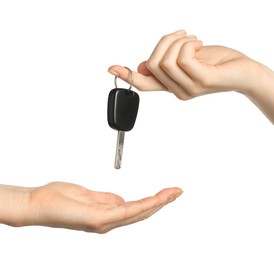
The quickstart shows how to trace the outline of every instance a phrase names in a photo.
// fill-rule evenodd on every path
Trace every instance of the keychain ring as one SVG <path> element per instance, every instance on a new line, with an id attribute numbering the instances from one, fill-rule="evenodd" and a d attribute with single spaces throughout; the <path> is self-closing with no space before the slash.
<path id="1" fill-rule="evenodd" d="M 133 73 L 128 67 L 124 67 L 130 71 L 130 85 L 128 90 L 131 90 L 132 86 L 134 82 Z M 115 76 L 114 83 L 115 83 L 115 87 L 118 88 L 117 84 L 117 80 L 118 76 Z"/>

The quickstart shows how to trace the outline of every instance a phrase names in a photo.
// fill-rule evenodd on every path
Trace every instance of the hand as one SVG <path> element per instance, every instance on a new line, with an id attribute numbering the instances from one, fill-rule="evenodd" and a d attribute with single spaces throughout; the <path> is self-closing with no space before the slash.
<path id="1" fill-rule="evenodd" d="M 254 78 L 251 72 L 258 70 L 258 64 L 236 50 L 220 46 L 202 46 L 202 42 L 198 40 L 196 36 L 187 36 L 183 30 L 178 32 L 164 36 L 159 42 L 148 60 L 140 64 L 138 68 L 138 72 L 133 75 L 136 88 L 142 90 L 166 90 L 172 92 L 180 99 L 186 100 L 198 96 L 210 93 L 231 90 L 242 91 L 246 88 L 250 87 L 250 84 L 254 85 Z M 118 74 L 124 81 L 129 81 L 129 73 L 125 68 L 118 66 L 111 66 L 108 71 Z"/>
<path id="2" fill-rule="evenodd" d="M 172 93 L 181 100 L 187 100 L 199 96 L 211 93 L 230 91 L 236 91 L 245 95 L 253 101 L 265 114 L 274 124 L 274 73 L 268 68 L 262 64 L 251 59 L 240 52 L 227 47 L 219 46 L 203 46 L 201 41 L 197 40 L 197 36 L 187 36 L 184 31 L 179 31 L 172 34 L 167 35 L 162 38 L 157 45 L 148 60 L 140 64 L 138 68 L 138 72 L 133 73 L 135 87 L 140 90 L 165 90 Z M 109 67 L 109 72 L 128 82 L 130 81 L 129 71 L 123 67 L 117 65 Z"/>
<path id="3" fill-rule="evenodd" d="M 60 182 L 53 182 L 41 187 L 35 188 L 24 188 L 9 186 L 0 186 L 0 200 L 8 202 L 0 205 L 0 211 L 4 204 L 3 212 L 5 212 L 4 221 L 0 214 L 0 220 L 4 223 L 14 226 L 38 225 L 87 231 L 88 232 L 105 233 L 115 228 L 122 226 L 127 225 L 146 219 L 155 213 L 167 204 L 175 200 L 183 191 L 178 188 L 170 188 L 162 190 L 154 196 L 148 197 L 137 201 L 125 202 L 123 198 L 113 193 L 92 191 L 78 185 Z"/>

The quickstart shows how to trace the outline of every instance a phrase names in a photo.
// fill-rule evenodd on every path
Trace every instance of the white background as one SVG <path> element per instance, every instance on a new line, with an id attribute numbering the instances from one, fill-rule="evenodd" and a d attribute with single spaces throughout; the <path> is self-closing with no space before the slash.
<path id="1" fill-rule="evenodd" d="M 0 0 L 0 183 L 27 186 L 38 186 L 53 181 L 65 181 L 81 184 L 90 189 L 117 193 L 127 200 L 134 200 L 151 195 L 166 187 L 178 186 L 185 190 L 183 195 L 146 221 L 117 229 L 103 235 L 60 229 L 41 227 L 14 228 L 0 225 L 0 242 L 1 254 L 6 259 L 113 259 L 184 259 L 188 260 L 197 259 L 274 259 L 273 175 L 274 171 L 273 158 L 274 143 L 273 126 L 247 98 L 237 93 L 224 93 L 205 96 L 185 102 L 177 100 L 172 94 L 156 92 L 138 92 L 141 100 L 138 118 L 134 129 L 126 135 L 122 169 L 118 171 L 113 168 L 116 134 L 107 124 L 106 112 L 108 92 L 114 87 L 113 76 L 107 73 L 108 67 L 114 64 L 126 65 L 135 71 L 140 62 L 148 58 L 159 39 L 164 35 L 180 29 L 196 35 L 207 45 L 225 45 L 239 50 L 274 69 L 273 11 L 270 1 L 226 1 L 208 0 L 185 1 L 179 0 L 159 1 L 127 1 L 123 0 L 77 1 L 66 0 L 26 1 Z"/>

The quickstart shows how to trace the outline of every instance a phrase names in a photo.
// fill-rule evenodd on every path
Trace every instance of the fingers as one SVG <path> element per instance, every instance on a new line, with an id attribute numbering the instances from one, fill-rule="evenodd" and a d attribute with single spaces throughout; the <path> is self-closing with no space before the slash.
<path id="1" fill-rule="evenodd" d="M 143 64 L 138 69 L 140 73 L 134 72 L 133 71 L 134 85 L 137 89 L 144 91 L 148 90 L 152 91 L 163 90 L 168 90 L 168 84 L 166 84 L 171 82 L 169 81 L 161 81 L 161 77 L 157 77 L 159 76 L 157 72 L 155 72 L 156 68 L 151 74 L 151 67 L 155 67 L 154 64 L 157 64 L 158 59 L 156 58 L 162 56 L 163 50 L 167 49 L 171 42 L 186 36 L 185 31 L 181 30 L 183 31 L 178 31 L 172 34 L 163 37 L 154 50 L 151 56 L 152 58 L 147 62 L 152 64 L 148 65 L 149 69 L 145 69 Z M 115 66 L 111 66 L 108 70 L 110 73 L 118 77 L 127 82 L 130 83 L 130 72 L 126 68 L 116 65 Z M 157 75 L 154 75 L 154 71 L 155 73 Z"/>
<path id="2" fill-rule="evenodd" d="M 138 72 L 133 72 L 134 84 L 135 87 L 140 90 L 167 90 L 180 99 L 186 100 L 198 95 L 204 91 L 202 88 L 196 88 L 196 80 L 198 80 L 206 74 L 203 69 L 206 67 L 197 59 L 196 54 L 202 47 L 202 42 L 197 40 L 196 36 L 187 36 L 185 31 L 179 31 L 162 37 L 155 48 L 150 57 L 147 61 L 140 64 L 138 68 Z M 109 72 L 127 82 L 130 83 L 130 71 L 123 67 L 117 65 L 109 67 Z"/>
<path id="3" fill-rule="evenodd" d="M 169 188 L 161 191 L 154 196 L 135 201 L 130 202 L 126 203 L 122 206 L 109 209 L 106 214 L 106 223 L 104 227 L 105 231 L 111 230 L 111 229 L 126 225 L 132 224 L 145 219 L 149 217 L 155 213 L 167 204 L 173 201 L 182 194 L 182 190 L 178 188 Z"/>
<path id="4" fill-rule="evenodd" d="M 124 199 L 118 195 L 108 192 L 102 192 L 87 190 L 87 192 L 83 202 L 86 203 L 90 204 L 95 203 L 101 204 L 118 205 L 116 206 L 122 205 L 125 203 Z"/>
<path id="5" fill-rule="evenodd" d="M 178 56 L 182 47 L 185 44 L 190 41 L 196 40 L 196 36 L 188 36 L 184 33 L 176 34 L 178 33 L 173 33 L 165 36 L 161 39 L 150 57 L 147 62 L 147 66 L 148 68 L 158 80 L 180 99 L 189 99 L 190 97 L 187 91 L 171 77 L 169 72 L 174 71 L 189 84 L 191 80 L 187 74 L 178 66 L 177 61 Z"/>
<path id="6" fill-rule="evenodd" d="M 208 66 L 204 64 L 197 59 L 196 54 L 202 47 L 202 42 L 197 40 L 196 41 L 190 42 L 187 43 L 183 45 L 179 53 L 177 58 L 177 62 L 180 68 L 192 78 L 192 80 L 201 79 L 206 77 L 207 71 Z"/>
<path id="7" fill-rule="evenodd" d="M 172 91 L 179 99 L 186 100 L 193 97 L 196 93 L 196 89 L 197 85 L 193 76 L 193 72 L 191 69 L 187 70 L 185 68 L 185 64 L 188 65 L 186 58 L 191 54 L 191 58 L 196 61 L 195 55 L 198 49 L 202 47 L 202 43 L 194 36 L 189 36 L 189 39 L 185 39 L 178 41 L 171 46 L 163 58 L 162 63 L 162 67 L 164 71 L 168 74 L 171 79 L 177 83 L 181 87 L 176 88 Z"/>
<path id="8" fill-rule="evenodd" d="M 165 86 L 161 83 L 154 77 L 150 74 L 144 75 L 140 73 L 132 71 L 133 75 L 134 81 L 133 85 L 139 90 L 144 91 L 152 91 L 167 90 Z M 112 65 L 108 70 L 108 72 L 116 76 L 130 84 L 131 80 L 130 73 L 130 71 L 124 67 L 117 65 Z"/>

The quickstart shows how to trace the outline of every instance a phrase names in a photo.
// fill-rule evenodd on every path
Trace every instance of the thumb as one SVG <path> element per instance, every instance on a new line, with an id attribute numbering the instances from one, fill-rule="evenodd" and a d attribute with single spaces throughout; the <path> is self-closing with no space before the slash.
<path id="1" fill-rule="evenodd" d="M 151 71 L 148 69 L 146 64 L 147 62 L 145 61 L 141 63 L 140 63 L 137 70 L 138 70 L 138 72 L 146 76 L 152 75 Z"/>

